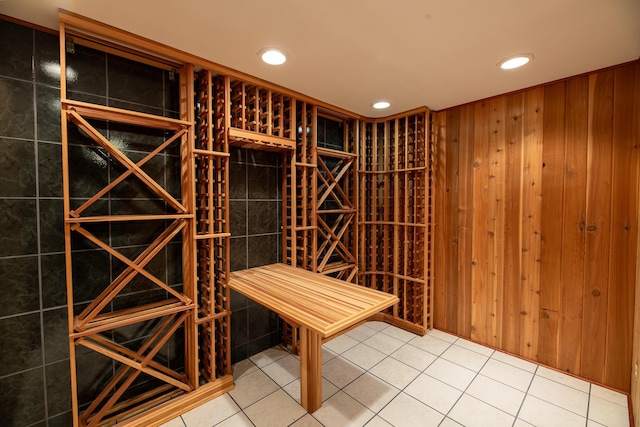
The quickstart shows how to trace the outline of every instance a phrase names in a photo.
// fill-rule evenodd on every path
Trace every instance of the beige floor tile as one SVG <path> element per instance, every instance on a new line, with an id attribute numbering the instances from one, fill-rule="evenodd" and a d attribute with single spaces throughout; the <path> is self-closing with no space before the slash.
<path id="1" fill-rule="evenodd" d="M 239 412 L 241 410 L 228 393 L 203 404 L 198 407 L 191 410 L 182 415 L 184 422 L 187 427 L 210 427 L 226 419 Z"/>
<path id="2" fill-rule="evenodd" d="M 386 382 L 373 375 L 366 373 L 355 380 L 342 390 L 343 391 L 374 412 L 378 412 L 396 396 L 400 391 Z"/>
<path id="3" fill-rule="evenodd" d="M 278 389 L 278 390 L 244 409 L 246 415 L 256 427 L 286 427 L 305 415 L 306 411 L 293 399 L 284 390 Z"/>
<path id="4" fill-rule="evenodd" d="M 439 358 L 430 365 L 424 372 L 424 373 L 433 377 L 459 390 L 463 391 L 466 389 L 477 374 L 473 371 L 451 362 L 442 358 Z"/>
<path id="5" fill-rule="evenodd" d="M 448 417 L 466 427 L 511 427 L 515 419 L 515 417 L 504 412 L 475 398 L 468 395 L 463 395 L 448 414 Z"/>
<path id="6" fill-rule="evenodd" d="M 517 417 L 535 426 L 554 427 L 584 427 L 586 424 L 586 418 L 580 416 L 574 413 L 529 395 L 526 398 Z"/>
<path id="7" fill-rule="evenodd" d="M 272 393 L 278 389 L 278 385 L 263 372 L 259 370 L 248 374 L 235 381 L 235 388 L 228 393 L 239 406 L 243 409 Z"/>
<path id="8" fill-rule="evenodd" d="M 438 426 L 445 416 L 418 400 L 404 393 L 401 393 L 389 403 L 378 415 L 393 426 L 399 427 L 404 426 L 408 427 L 413 426 L 427 427 Z"/>
<path id="9" fill-rule="evenodd" d="M 363 426 L 374 417 L 375 413 L 370 410 L 345 393 L 340 391 L 323 403 L 323 406 L 313 413 L 313 416 L 325 426 L 341 426 L 358 427 Z"/>
<path id="10" fill-rule="evenodd" d="M 370 373 L 380 378 L 398 389 L 403 389 L 420 374 L 420 371 L 411 367 L 404 363 L 392 357 L 387 357 L 368 371 Z"/>
<path id="11" fill-rule="evenodd" d="M 422 374 L 404 389 L 404 392 L 443 414 L 447 414 L 462 394 L 462 391 L 454 388 L 426 374 Z"/>

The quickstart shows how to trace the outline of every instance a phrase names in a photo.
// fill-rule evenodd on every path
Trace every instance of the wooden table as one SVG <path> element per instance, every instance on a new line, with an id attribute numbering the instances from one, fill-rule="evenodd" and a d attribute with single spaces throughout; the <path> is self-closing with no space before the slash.
<path id="1" fill-rule="evenodd" d="M 337 334 L 378 312 L 398 302 L 396 296 L 283 264 L 273 264 L 231 273 L 229 283 L 231 288 L 275 312 L 288 321 L 300 327 L 300 352 L 301 404 L 310 414 L 322 406 L 322 363 L 321 356 L 322 340 Z"/>

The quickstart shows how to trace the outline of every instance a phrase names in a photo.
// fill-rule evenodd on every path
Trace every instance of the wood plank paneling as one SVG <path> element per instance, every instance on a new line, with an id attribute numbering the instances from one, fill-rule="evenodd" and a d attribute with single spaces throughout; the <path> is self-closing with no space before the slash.
<path id="1" fill-rule="evenodd" d="M 612 160 L 613 89 L 613 71 L 609 70 L 589 75 L 589 119 L 586 200 L 586 217 L 585 278 L 583 296 L 583 310 L 581 367 L 580 371 L 582 375 L 599 382 L 603 382 L 604 372 L 607 313 L 609 264 L 600 262 L 601 259 L 609 260 L 610 254 L 609 248 L 610 236 Z"/>
<path id="2" fill-rule="evenodd" d="M 454 240 L 446 219 L 446 206 L 451 211 L 451 205 L 450 197 L 452 181 L 457 185 L 457 180 L 448 178 L 449 169 L 457 172 L 457 168 L 447 167 L 447 144 L 441 143 L 436 146 L 435 179 L 436 183 L 437 200 L 447 201 L 435 206 L 435 238 L 434 247 L 435 254 L 444 254 L 449 252 Z M 434 296 L 433 301 L 434 327 L 441 329 L 447 329 L 446 314 L 451 311 L 446 310 L 447 293 L 447 265 L 446 261 L 451 256 L 435 256 L 434 261 Z M 447 141 L 447 112 L 440 112 L 433 115 L 433 124 L 436 141 Z"/>
<path id="3" fill-rule="evenodd" d="M 542 148 L 543 126 L 543 107 L 544 91 L 542 87 L 529 90 L 524 92 L 524 117 L 522 199 L 522 234 L 521 293 L 521 310 L 520 327 L 521 331 L 520 350 L 519 354 L 530 359 L 537 360 L 539 328 L 539 310 L 541 243 L 541 234 L 542 222 L 541 218 L 542 198 Z"/>
<path id="4" fill-rule="evenodd" d="M 505 229 L 505 180 L 499 178 L 505 176 L 506 163 L 505 152 L 505 138 L 506 126 L 505 122 L 506 110 L 506 97 L 501 97 L 490 100 L 489 168 L 488 183 L 488 216 L 487 220 L 488 234 L 488 268 L 489 304 L 487 304 L 488 342 L 491 346 L 502 347 L 502 330 L 504 298 Z"/>
<path id="5" fill-rule="evenodd" d="M 523 92 L 507 95 L 507 121 L 505 131 L 507 144 L 506 149 L 505 190 L 505 231 L 504 296 L 502 327 L 503 331 L 502 348 L 513 353 L 518 353 L 520 348 L 520 328 L 513 325 L 519 325 L 520 320 L 521 270 L 521 237 L 522 153 L 524 102 Z"/>
<path id="6" fill-rule="evenodd" d="M 487 227 L 488 219 L 488 208 L 489 140 L 490 118 L 489 101 L 475 103 L 473 145 L 473 186 L 472 259 L 471 280 L 473 284 L 471 314 L 472 319 L 471 338 L 478 341 L 488 342 L 488 325 L 486 313 L 490 304 L 490 292 L 488 280 L 488 231 Z"/>
<path id="7" fill-rule="evenodd" d="M 545 87 L 544 99 L 543 158 L 542 187 L 544 202 L 542 206 L 541 282 L 540 287 L 540 305 L 541 309 L 540 320 L 541 324 L 538 357 L 541 363 L 557 366 L 558 360 L 558 314 L 561 309 L 561 295 L 562 249 L 562 222 L 557 219 L 563 217 L 564 195 L 565 117 L 565 97 L 566 83 L 562 81 Z"/>
<path id="8" fill-rule="evenodd" d="M 630 390 L 633 314 L 636 279 L 638 232 L 640 105 L 640 66 L 637 62 L 518 92 L 452 108 L 438 113 L 445 118 L 439 141 L 446 165 L 446 189 L 435 193 L 444 207 L 437 211 L 437 222 L 445 224 L 444 258 L 443 294 L 446 304 L 435 303 L 438 327 L 622 390 Z"/>
<path id="9" fill-rule="evenodd" d="M 631 361 L 635 273 L 637 256 L 636 242 L 638 214 L 638 149 L 639 141 L 634 140 L 634 124 L 639 118 L 634 108 L 635 82 L 635 66 L 626 66 L 615 69 L 614 82 L 613 115 L 613 165 L 610 264 L 606 351 L 605 360 L 605 383 L 623 390 L 628 390 L 630 383 L 629 369 Z"/>
<path id="10" fill-rule="evenodd" d="M 589 84 L 587 75 L 567 81 L 565 112 L 565 165 L 563 227 L 561 287 L 561 311 L 559 319 L 559 339 L 561 343 L 558 350 L 558 368 L 573 373 L 579 373 L 581 349 L 582 325 L 582 309 L 584 281 L 584 270 L 586 203 L 588 110 L 588 92 Z"/>
<path id="11" fill-rule="evenodd" d="M 453 109 L 446 112 L 447 122 L 447 130 L 451 144 L 448 144 L 447 151 L 447 208 L 454 210 L 459 206 L 459 183 L 458 179 L 459 171 L 459 135 L 460 115 L 458 109 Z M 448 292 L 446 301 L 447 309 L 446 317 L 448 326 L 459 328 L 458 321 L 459 314 L 455 307 L 459 298 L 458 293 L 458 287 L 460 282 L 458 278 L 458 265 L 455 263 L 447 263 L 447 274 Z M 445 216 L 446 237 L 447 235 L 446 248 L 446 255 L 452 257 L 448 259 L 458 259 L 459 243 L 459 227 L 458 222 L 460 218 L 458 215 Z"/>
<path id="12" fill-rule="evenodd" d="M 456 261 L 458 268 L 458 283 L 456 283 L 458 299 L 452 303 L 455 307 L 457 316 L 458 334 L 467 337 L 471 337 L 471 325 L 472 321 L 471 314 L 473 286 L 469 286 L 472 282 L 472 248 L 473 216 L 474 209 L 473 202 L 473 187 L 472 183 L 474 142 L 473 138 L 475 125 L 474 116 L 474 107 L 471 103 L 460 108 L 459 159 L 459 168 L 458 177 L 459 181 L 458 228 L 458 257 Z"/>
<path id="13" fill-rule="evenodd" d="M 638 370 L 640 363 L 640 302 L 638 302 L 639 297 L 640 279 L 640 263 L 636 263 L 636 283 L 635 306 L 634 311 L 633 350 L 631 371 L 632 373 L 631 377 L 632 381 L 631 386 L 631 401 L 635 423 L 635 427 L 640 427 L 640 380 Z M 640 63 L 636 64 L 635 95 L 634 105 L 635 117 L 640 117 Z M 640 120 L 637 120 L 634 127 L 634 135 L 633 139 L 640 142 Z M 636 241 L 636 251 L 640 250 L 640 232 L 638 232 L 638 237 Z"/>

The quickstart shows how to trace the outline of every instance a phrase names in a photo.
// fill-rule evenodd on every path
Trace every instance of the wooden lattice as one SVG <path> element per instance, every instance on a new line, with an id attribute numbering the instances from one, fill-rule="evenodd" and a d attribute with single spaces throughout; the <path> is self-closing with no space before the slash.
<path id="1" fill-rule="evenodd" d="M 66 25 L 62 23 L 60 29 L 63 172 L 65 256 L 73 423 L 75 427 L 120 424 L 134 426 L 158 425 L 232 388 L 230 357 L 228 266 L 227 174 L 228 146 L 225 135 L 212 133 L 221 127 L 218 122 L 228 116 L 228 92 L 212 106 L 211 85 L 201 85 L 200 99 L 204 104 L 200 111 L 197 148 L 194 124 L 194 72 L 191 63 L 180 67 L 180 120 L 70 100 L 66 96 Z M 72 208 L 71 179 L 69 154 L 70 131 L 76 128 L 95 143 L 96 149 L 123 172 L 77 208 Z M 123 270 L 79 313 L 74 313 L 74 287 L 84 285 L 74 281 L 74 259 L 78 254 L 71 249 L 79 238 L 124 264 Z M 120 183 L 136 180 L 154 200 L 161 200 L 167 213 L 155 212 L 98 216 L 91 213 L 97 202 L 105 199 Z M 166 139 L 140 160 L 132 160 L 112 141 L 93 125 L 93 121 L 162 132 Z M 105 372 L 106 384 L 81 414 L 78 394 L 78 350 L 80 346 L 107 358 L 117 370 Z M 157 230 L 153 240 L 132 258 L 111 246 L 113 240 L 91 230 L 93 224 L 154 224 Z M 169 149 L 180 152 L 181 195 L 175 196 L 143 170 L 144 165 Z M 154 258 L 167 251 L 169 242 L 182 240 L 182 286 L 171 286 L 148 269 Z M 132 306 L 118 309 L 117 296 L 140 278 L 158 288 L 161 298 L 151 303 L 131 301 Z M 108 33 L 112 41 L 123 40 L 135 44 L 136 39 L 91 21 L 84 21 L 73 16 L 62 15 L 94 38 Z M 185 367 L 177 368 L 168 365 L 162 350 L 168 345 L 182 347 Z M 144 331 L 144 339 L 122 345 L 115 340 L 124 327 Z M 144 392 L 134 389 L 137 380 L 151 378 Z M 162 65 L 145 54 L 144 61 Z M 128 48 L 126 56 L 132 58 L 132 50 Z M 119 52 L 111 45 L 109 53 Z M 143 206 L 153 209 L 154 202 Z"/>

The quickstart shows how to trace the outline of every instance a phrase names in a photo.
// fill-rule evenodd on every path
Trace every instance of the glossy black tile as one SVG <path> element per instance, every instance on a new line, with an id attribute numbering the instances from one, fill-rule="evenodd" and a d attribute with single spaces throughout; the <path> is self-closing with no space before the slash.
<path id="1" fill-rule="evenodd" d="M 73 425 L 73 416 L 71 411 L 70 411 L 48 418 L 48 427 L 68 427 Z"/>
<path id="2" fill-rule="evenodd" d="M 230 270 L 233 271 L 240 270 L 248 268 L 247 257 L 247 237 L 231 237 L 230 240 Z"/>
<path id="3" fill-rule="evenodd" d="M 233 311 L 231 317 L 231 347 L 236 347 L 247 343 L 249 339 L 249 334 L 248 330 L 249 324 L 249 318 L 248 309 L 245 308 L 241 310 Z"/>
<path id="4" fill-rule="evenodd" d="M 108 55 L 108 86 L 109 90 L 108 97 L 116 99 L 156 107 L 162 109 L 164 105 L 163 84 L 164 81 L 163 70 L 135 61 L 113 55 Z"/>
<path id="5" fill-rule="evenodd" d="M 230 161 L 236 163 L 242 163 L 246 162 L 247 158 L 247 154 L 249 150 L 240 148 L 235 146 L 230 146 L 229 149 L 230 157 Z"/>
<path id="6" fill-rule="evenodd" d="M 42 253 L 60 252 L 64 251 L 64 222 L 63 199 L 39 199 L 40 219 L 40 247 Z"/>
<path id="7" fill-rule="evenodd" d="M 172 112 L 179 112 L 180 108 L 180 76 L 177 72 L 173 73 L 167 70 L 163 71 L 164 79 L 164 106 L 165 110 Z M 168 113 L 167 116 L 171 116 Z"/>
<path id="8" fill-rule="evenodd" d="M 326 123 L 325 123 L 327 119 L 323 117 L 317 117 L 316 128 L 317 142 L 319 146 L 324 146 L 324 144 L 326 137 Z"/>
<path id="9" fill-rule="evenodd" d="M 279 167 L 281 163 L 281 159 L 283 154 L 275 152 L 263 151 L 260 150 L 246 149 L 246 162 L 250 165 L 254 165 L 274 166 Z"/>
<path id="10" fill-rule="evenodd" d="M 42 298 L 44 308 L 58 307 L 66 304 L 65 259 L 64 254 L 56 254 L 52 255 L 41 255 Z"/>
<path id="11" fill-rule="evenodd" d="M 231 199 L 248 199 L 247 190 L 247 175 L 246 177 L 247 168 L 246 164 L 242 164 L 233 162 L 230 162 L 229 175 L 229 195 Z"/>
<path id="12" fill-rule="evenodd" d="M 59 89 L 41 85 L 36 85 L 36 92 L 37 122 L 37 137 L 39 141 L 61 142 L 61 117 L 60 94 Z"/>
<path id="13" fill-rule="evenodd" d="M 247 173 L 248 179 L 247 185 L 248 189 L 248 199 L 278 199 L 278 189 L 280 184 L 278 172 L 278 168 L 273 167 L 257 166 L 247 165 L 248 169 Z"/>
<path id="14" fill-rule="evenodd" d="M 55 362 L 69 358 L 68 321 L 66 308 L 43 311 L 43 327 L 45 354 L 45 363 L 49 364 Z"/>
<path id="15" fill-rule="evenodd" d="M 231 200 L 229 206 L 230 204 L 230 230 L 232 236 L 240 236 L 247 235 L 248 230 L 247 227 L 247 201 L 243 200 Z"/>
<path id="16" fill-rule="evenodd" d="M 36 256 L 31 256 L 27 257 L 11 258 L 0 259 L 0 301 L 6 302 L 0 305 L 0 317 L 8 316 L 38 310 L 40 305 L 39 300 L 38 261 Z"/>
<path id="17" fill-rule="evenodd" d="M 168 284 L 171 286 L 183 283 L 182 270 L 182 245 L 179 243 L 171 243 L 167 245 L 167 276 Z"/>
<path id="18" fill-rule="evenodd" d="M 248 268 L 279 262 L 278 257 L 278 245 L 280 244 L 279 235 L 256 236 L 248 236 Z"/>
<path id="19" fill-rule="evenodd" d="M 332 149 L 339 150 L 344 150 L 344 128 L 342 123 L 334 120 L 326 119 L 326 131 L 325 146 Z"/>
<path id="20" fill-rule="evenodd" d="M 234 364 L 240 361 L 247 359 L 250 355 L 248 352 L 248 344 L 243 344 L 245 345 L 241 345 L 234 347 L 231 348 L 231 363 Z"/>
<path id="21" fill-rule="evenodd" d="M 242 309 L 247 307 L 247 297 L 232 289 L 230 293 L 230 302 L 231 310 L 233 311 Z"/>
<path id="22" fill-rule="evenodd" d="M 113 374 L 113 361 L 107 357 L 78 345 L 76 354 L 77 366 L 78 399 L 81 406 L 89 403 L 94 400 L 112 378 Z"/>
<path id="23" fill-rule="evenodd" d="M 181 165 L 179 156 L 169 155 L 164 156 L 165 164 L 166 184 L 165 188 L 176 200 L 181 201 Z"/>
<path id="24" fill-rule="evenodd" d="M 0 122 L 0 136 L 28 139 L 34 139 L 35 133 L 33 95 L 34 97 L 33 83 L 25 82 L 0 77 L 0 116 L 2 119 Z"/>
<path id="25" fill-rule="evenodd" d="M 33 30 L 29 28 L 10 22 L 4 20 L 0 20 L 0 32 L 3 36 L 0 39 L 0 52 L 2 52 L 2 61 L 0 61 L 0 75 L 27 80 L 32 80 L 32 68 L 33 40 Z"/>
<path id="26" fill-rule="evenodd" d="M 98 146 L 95 141 L 95 140 L 88 136 L 88 134 L 81 130 L 74 124 L 72 122 L 68 122 L 68 140 L 70 145 L 82 145 L 94 148 Z M 108 137 L 108 127 L 107 122 L 99 120 L 90 119 L 86 121 L 96 130 L 103 136 Z"/>
<path id="27" fill-rule="evenodd" d="M 33 141 L 15 140 L 0 138 L 0 152 L 3 154 L 0 157 L 0 197 L 35 197 L 36 176 L 35 173 L 35 153 Z"/>
<path id="28" fill-rule="evenodd" d="M 45 368 L 47 396 L 47 403 L 48 413 L 53 414 L 57 414 L 71 410 L 71 388 L 70 365 L 68 360 L 64 360 L 47 366 Z"/>
<path id="29" fill-rule="evenodd" d="M 38 152 L 38 174 L 39 178 L 38 183 L 40 197 L 63 197 L 62 180 L 62 148 L 61 144 L 49 143 L 41 143 L 39 142 L 37 146 Z"/>
<path id="30" fill-rule="evenodd" d="M 106 153 L 101 149 L 91 146 L 69 146 L 69 164 L 70 196 L 76 198 L 90 198 L 103 188 L 108 184 L 108 177 L 109 159 Z"/>
<path id="31" fill-rule="evenodd" d="M 280 203 L 276 201 L 248 201 L 248 214 L 247 218 L 248 228 L 248 234 L 250 235 L 272 233 L 276 233 L 280 231 L 281 224 L 279 222 L 278 211 Z"/>
<path id="32" fill-rule="evenodd" d="M 183 371 L 182 367 L 184 366 L 184 355 L 185 351 L 184 342 L 184 326 L 181 326 L 172 336 L 165 345 L 161 351 L 165 356 L 166 360 L 168 360 L 168 366 L 175 370 Z"/>
<path id="33" fill-rule="evenodd" d="M 258 353 L 274 346 L 278 344 L 282 341 L 282 336 L 281 331 L 274 331 L 259 338 L 249 341 L 247 345 L 247 351 L 249 356 L 254 355 Z"/>
<path id="34" fill-rule="evenodd" d="M 35 70 L 35 76 L 38 83 L 59 87 L 60 82 L 59 37 L 56 35 L 39 31 L 35 31 L 35 41 L 36 47 L 34 56 Z"/>
<path id="35" fill-rule="evenodd" d="M 42 365 L 42 355 L 41 334 L 40 317 L 39 313 L 34 313 L 25 315 L 6 318 L 0 320 L 0 335 L 3 341 L 3 348 L 11 349 L 11 352 L 4 352 L 0 353 L 0 377 Z"/>
<path id="36" fill-rule="evenodd" d="M 66 57 L 67 65 L 67 90 L 70 91 L 88 93 L 104 97 L 106 93 L 106 53 L 101 52 L 75 43 L 74 53 L 67 53 Z"/>
<path id="37" fill-rule="evenodd" d="M 138 151 L 151 152 L 165 141 L 164 131 L 156 129 L 117 123 L 111 123 L 109 126 L 109 140 L 113 142 L 121 151 Z M 179 140 L 174 144 L 179 145 Z"/>
<path id="38" fill-rule="evenodd" d="M 74 254 L 72 269 L 73 269 L 74 291 L 74 304 L 91 301 L 103 291 L 110 283 L 110 256 L 106 251 L 100 250 L 94 251 L 85 251 Z"/>
<path id="39" fill-rule="evenodd" d="M 0 212 L 4 212 L 0 217 L 0 229 L 5 230 L 11 230 L 11 233 L 6 233 L 0 241 L 0 257 L 16 255 L 24 255 L 37 253 L 37 242 L 36 223 L 37 219 L 36 206 L 36 201 L 27 199 L 0 199 Z"/>
<path id="40" fill-rule="evenodd" d="M 248 338 L 250 341 L 268 334 L 277 329 L 278 323 L 276 314 L 263 306 L 259 305 L 248 307 Z"/>
<path id="41" fill-rule="evenodd" d="M 5 426 L 23 426 L 35 423 L 45 418 L 44 380 L 43 367 L 37 368 L 23 372 L 0 379 L 0 396 L 2 396 L 2 403 L 0 406 L 0 419 Z M 3 348 L 7 348 L 5 344 Z"/>

